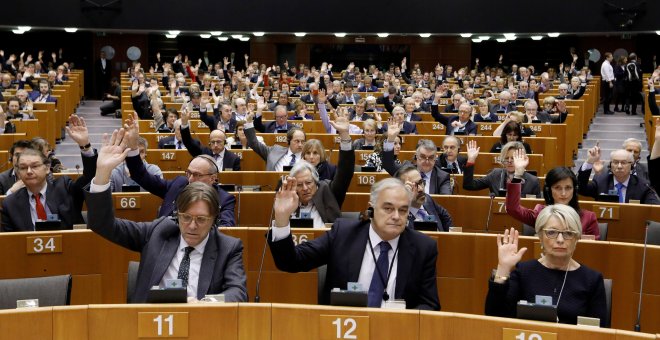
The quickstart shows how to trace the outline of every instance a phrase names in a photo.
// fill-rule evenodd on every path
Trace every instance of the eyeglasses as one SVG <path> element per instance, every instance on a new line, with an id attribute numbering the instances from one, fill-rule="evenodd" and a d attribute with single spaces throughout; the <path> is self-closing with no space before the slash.
<path id="1" fill-rule="evenodd" d="M 613 160 L 612 162 L 611 160 L 611 165 L 616 166 L 624 166 L 632 163 L 633 162 L 625 161 L 619 161 Z"/>
<path id="2" fill-rule="evenodd" d="M 506 164 L 512 164 L 514 162 L 513 158 L 502 158 L 501 161 L 501 163 Z"/>
<path id="3" fill-rule="evenodd" d="M 214 217 L 203 215 L 194 216 L 186 213 L 178 213 L 178 217 L 180 222 L 185 224 L 189 224 L 190 223 L 194 220 L 197 226 L 204 226 L 210 224 Z"/>
<path id="4" fill-rule="evenodd" d="M 215 140 L 213 141 L 209 141 L 209 145 L 221 145 L 225 143 L 225 141 L 221 140 Z"/>
<path id="5" fill-rule="evenodd" d="M 421 179 L 414 184 L 417 186 L 425 186 L 426 182 L 424 179 Z"/>
<path id="6" fill-rule="evenodd" d="M 304 187 L 310 188 L 316 183 L 312 181 L 308 181 L 306 182 L 301 182 L 297 183 L 297 189 L 299 189 L 300 190 L 306 188 Z"/>
<path id="7" fill-rule="evenodd" d="M 186 177 L 201 178 L 207 176 L 215 175 L 214 173 L 208 174 L 194 173 L 189 170 L 186 170 L 185 173 Z"/>
<path id="8" fill-rule="evenodd" d="M 543 229 L 543 231 L 548 238 L 552 239 L 556 239 L 559 235 L 560 234 L 562 235 L 563 239 L 568 240 L 574 239 L 577 235 L 577 233 L 573 231 L 561 231 L 554 229 Z"/>
<path id="9" fill-rule="evenodd" d="M 18 169 L 19 172 L 27 172 L 30 168 L 33 170 L 35 170 L 45 165 L 46 164 L 42 163 L 40 164 L 36 164 L 25 166 L 19 166 Z"/>
<path id="10" fill-rule="evenodd" d="M 427 157 L 428 156 L 420 155 L 419 154 L 418 159 L 421 161 L 426 161 L 431 162 L 435 161 L 436 157 L 436 155 L 432 155 Z"/>

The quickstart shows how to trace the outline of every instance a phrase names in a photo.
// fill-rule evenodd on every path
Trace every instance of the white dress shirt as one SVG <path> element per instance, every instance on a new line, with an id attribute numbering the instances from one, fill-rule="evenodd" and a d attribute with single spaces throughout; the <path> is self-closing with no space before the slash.
<path id="1" fill-rule="evenodd" d="M 190 254 L 190 262 L 188 279 L 187 294 L 188 297 L 197 298 L 197 293 L 199 280 L 199 276 L 204 250 L 209 238 L 208 233 L 206 237 L 201 243 L 194 247 L 195 249 Z M 180 235 L 180 241 L 177 250 L 159 284 L 159 288 L 163 289 L 166 288 L 165 284 L 166 280 L 178 279 L 179 267 L 185 254 L 185 248 L 189 246 Z"/>
<path id="2" fill-rule="evenodd" d="M 602 81 L 608 82 L 610 81 L 614 81 L 615 79 L 613 72 L 613 69 L 610 62 L 608 60 L 604 60 L 601 66 L 601 73 Z"/>
<path id="3" fill-rule="evenodd" d="M 306 205 L 300 205 L 300 213 L 308 213 L 310 217 L 313 221 L 313 228 L 323 228 L 325 227 L 325 223 L 323 222 L 322 218 L 317 209 L 312 201 L 311 201 Z M 295 211 L 292 215 L 292 217 L 298 217 Z"/>
<path id="4" fill-rule="evenodd" d="M 275 171 L 281 172 L 284 171 L 283 168 L 285 166 L 289 166 L 291 162 L 293 154 L 290 149 L 288 149 L 286 155 L 281 158 L 278 162 L 275 167 Z M 301 160 L 302 153 L 298 153 L 294 155 L 296 156 L 294 164 Z"/>
<path id="5" fill-rule="evenodd" d="M 371 282 L 376 266 L 374 258 L 378 259 L 380 252 L 380 242 L 383 241 L 374 230 L 372 225 L 369 229 L 369 238 L 373 247 L 371 250 L 368 242 L 366 243 L 358 278 L 358 281 L 364 290 L 368 292 Z M 398 247 L 399 235 L 397 237 L 389 241 L 391 248 L 388 253 L 388 268 L 391 263 L 391 274 L 387 283 L 386 291 L 391 299 L 395 299 L 396 281 L 398 266 L 398 257 L 393 261 L 395 251 Z M 272 241 L 275 242 L 283 239 L 289 236 L 290 232 L 290 226 L 283 227 L 279 228 L 274 226 L 274 220 L 271 227 L 272 234 Z M 385 301 L 384 299 L 381 303 L 381 308 Z M 381 273 L 386 277 L 388 273 Z"/>

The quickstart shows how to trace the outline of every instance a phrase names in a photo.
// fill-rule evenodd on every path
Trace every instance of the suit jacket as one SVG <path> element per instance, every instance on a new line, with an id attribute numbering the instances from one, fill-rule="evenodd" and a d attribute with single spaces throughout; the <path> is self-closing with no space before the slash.
<path id="1" fill-rule="evenodd" d="M 433 195 L 437 194 L 446 195 L 452 194 L 449 174 L 436 165 L 435 165 L 431 174 L 429 194 Z M 397 165 L 394 161 L 394 150 L 381 152 L 383 167 L 393 177 L 400 167 L 407 164 L 412 164 L 409 160 Z"/>
<path id="2" fill-rule="evenodd" d="M 165 149 L 165 145 L 171 144 L 175 144 L 176 143 L 175 136 L 173 135 L 171 136 L 170 136 L 160 139 L 158 143 L 158 148 L 161 149 Z M 185 143 L 183 146 L 185 147 Z"/>
<path id="3" fill-rule="evenodd" d="M 270 232 L 268 236 L 269 247 L 277 268 L 283 271 L 292 273 L 308 271 L 323 265 L 327 265 L 327 272 L 323 293 L 319 300 L 320 304 L 329 304 L 330 290 L 335 287 L 347 289 L 347 282 L 357 282 L 369 234 L 370 222 L 351 219 L 338 219 L 330 231 L 315 239 L 295 246 L 290 235 L 284 239 L 273 242 Z M 440 310 L 440 305 L 437 293 L 436 264 L 438 252 L 437 243 L 425 235 L 409 228 L 405 228 L 399 239 L 398 261 L 394 299 L 405 299 L 407 309 L 417 309 Z"/>
<path id="4" fill-rule="evenodd" d="M 397 95 L 390 101 L 389 96 L 389 95 L 385 96 L 381 96 L 376 99 L 377 104 L 380 104 L 385 105 L 386 102 L 389 102 L 390 104 L 391 105 L 402 102 L 402 100 L 401 96 Z"/>
<path id="5" fill-rule="evenodd" d="M 491 122 L 495 123 L 499 121 L 497 114 L 490 113 L 488 117 L 485 119 L 479 114 L 475 114 L 474 117 L 474 122 Z"/>
<path id="6" fill-rule="evenodd" d="M 323 161 L 325 162 L 320 162 L 316 167 L 319 177 L 320 180 L 324 180 L 328 179 L 329 180 L 333 179 L 335 175 L 338 167 L 332 164 L 327 161 Z"/>
<path id="7" fill-rule="evenodd" d="M 221 120 L 219 112 L 216 114 L 214 109 L 214 115 L 207 115 L 206 112 L 200 112 L 200 120 L 206 124 L 211 132 L 217 129 L 217 125 Z M 233 133 L 235 132 L 237 121 L 233 115 L 231 116 L 229 123 L 229 129 L 224 130 L 226 134 Z"/>
<path id="8" fill-rule="evenodd" d="M 426 198 L 423 206 L 426 212 L 430 215 L 436 216 L 435 217 L 438 231 L 448 232 L 450 227 L 454 227 L 452 219 L 448 211 L 437 203 L 433 199 L 430 195 L 426 194 Z M 409 214 L 409 220 L 408 227 L 414 230 L 414 226 L 415 216 Z"/>
<path id="9" fill-rule="evenodd" d="M 264 126 L 263 121 L 263 116 L 259 116 L 254 119 L 254 128 L 258 131 L 262 133 L 277 133 L 277 123 L 275 120 L 267 123 L 268 124 Z M 287 122 L 287 127 L 286 129 L 287 131 L 294 127 L 293 125 Z"/>
<path id="10" fill-rule="evenodd" d="M 499 190 L 506 190 L 507 178 L 506 169 L 502 168 L 496 168 L 490 171 L 485 177 L 474 179 L 474 166 L 470 166 L 465 169 L 463 181 L 463 189 L 468 190 L 477 191 L 483 189 L 488 188 L 491 193 L 501 197 L 499 194 Z M 541 198 L 540 186 L 538 178 L 526 172 L 523 176 L 524 183 L 521 191 L 523 196 L 530 194 L 534 195 L 538 198 Z"/>
<path id="11" fill-rule="evenodd" d="M 516 106 L 514 103 L 510 103 L 505 107 L 504 107 L 498 104 L 499 105 L 494 105 L 490 108 L 490 112 L 494 114 L 497 114 L 497 110 L 498 111 L 504 110 L 505 112 L 506 113 L 517 110 Z"/>
<path id="12" fill-rule="evenodd" d="M 454 127 L 450 124 L 460 118 L 458 116 L 454 116 L 448 117 L 440 113 L 438 109 L 438 105 L 433 104 L 431 110 L 431 114 L 434 119 L 442 124 L 446 127 L 447 135 L 454 135 Z M 477 125 L 471 120 L 466 123 L 464 130 L 465 134 L 470 135 L 477 135 Z"/>
<path id="13" fill-rule="evenodd" d="M 402 134 L 417 134 L 418 132 L 415 124 L 405 121 L 403 123 L 403 129 L 399 132 Z M 378 133 L 385 134 L 387 133 L 388 129 L 388 124 L 386 123 L 384 124 L 383 124 L 382 128 L 378 130 Z"/>
<path id="14" fill-rule="evenodd" d="M 646 181 L 646 182 L 650 182 L 649 173 L 648 167 L 647 164 L 641 163 L 635 163 L 633 169 L 633 174 L 637 176 L 637 177 Z"/>
<path id="15" fill-rule="evenodd" d="M 57 178 L 54 181 L 48 180 L 46 195 L 46 204 L 51 214 L 57 214 L 61 222 L 62 228 L 69 228 L 76 224 L 82 224 L 84 222 L 81 212 L 84 199 L 83 194 L 83 188 L 90 183 L 96 171 L 96 165 L 97 155 L 94 151 L 94 156 L 90 157 L 82 156 L 83 172 L 81 176 L 74 181 L 67 176 Z M 7 196 L 2 203 L 2 231 L 34 231 L 35 227 L 32 221 L 29 200 L 29 194 L 27 188 L 24 187 L 11 195 Z"/>
<path id="16" fill-rule="evenodd" d="M 125 158 L 132 179 L 147 191 L 163 199 L 163 202 L 158 213 L 158 217 L 170 216 L 176 208 L 175 201 L 179 194 L 189 183 L 187 178 L 183 176 L 178 176 L 171 180 L 166 180 L 159 177 L 151 175 L 147 172 L 143 162 L 139 155 Z M 220 204 L 220 211 L 217 223 L 218 226 L 235 226 L 234 209 L 236 200 L 234 196 L 226 192 L 218 186 L 215 186 L 218 192 Z"/>
<path id="17" fill-rule="evenodd" d="M 650 154 L 647 158 L 648 172 L 651 186 L 656 190 L 656 193 L 660 191 L 660 158 L 650 159 Z"/>
<path id="18" fill-rule="evenodd" d="M 461 173 L 465 171 L 467 162 L 467 158 L 466 157 L 462 155 L 458 155 L 456 161 L 458 164 Z M 440 167 L 441 168 L 448 168 L 447 163 L 447 159 L 445 154 L 441 154 L 437 159 L 436 162 L 436 166 Z M 459 173 L 454 169 L 453 174 L 454 173 Z"/>
<path id="19" fill-rule="evenodd" d="M 326 179 L 319 182 L 317 191 L 312 198 L 312 201 L 324 223 L 333 223 L 341 214 L 341 207 L 344 201 L 354 173 L 355 161 L 355 154 L 353 150 L 339 150 L 339 159 L 336 171 L 332 180 Z"/>
<path id="20" fill-rule="evenodd" d="M 589 181 L 591 170 L 585 170 L 579 169 L 578 176 L 579 194 L 597 199 L 601 193 L 607 193 L 611 190 L 615 190 L 614 183 L 613 174 L 609 172 L 596 175 Z M 643 204 L 651 204 L 656 205 L 660 204 L 660 200 L 649 184 L 649 183 L 641 179 L 634 175 L 631 175 L 626 190 L 625 202 L 627 203 L 631 200 L 639 200 Z"/>
<path id="21" fill-rule="evenodd" d="M 244 129 L 248 144 L 248 147 L 254 150 L 260 157 L 266 161 L 266 171 L 275 171 L 277 165 L 281 158 L 287 154 L 289 148 L 279 145 L 267 146 L 259 142 L 257 138 L 256 133 L 254 128 Z"/>
<path id="22" fill-rule="evenodd" d="M 336 99 L 339 104 L 346 104 L 347 102 L 346 98 L 347 99 L 345 95 L 343 95 L 336 98 Z M 361 98 L 361 96 L 357 94 L 353 93 L 352 96 L 353 99 L 352 104 L 357 104 L 357 103 Z"/>
<path id="23" fill-rule="evenodd" d="M 145 303 L 151 287 L 160 283 L 177 250 L 181 238 L 178 224 L 166 217 L 158 218 L 152 222 L 140 223 L 115 218 L 111 195 L 110 190 L 97 193 L 85 192 L 88 209 L 88 226 L 95 232 L 108 240 L 121 246 L 141 254 L 135 290 L 129 301 L 133 303 Z M 209 233 L 209 238 L 204 250 L 199 275 L 197 298 L 201 299 L 207 294 L 225 294 L 226 301 L 237 302 L 247 302 L 246 274 L 244 270 L 242 257 L 243 247 L 241 240 L 222 234 L 217 228 L 212 227 Z"/>
<path id="24" fill-rule="evenodd" d="M 213 153 L 211 149 L 207 147 L 201 145 L 200 141 L 192 138 L 189 127 L 181 128 L 181 134 L 182 140 L 188 151 L 191 155 L 193 157 L 203 154 L 213 157 Z M 225 149 L 223 160 L 223 170 L 227 170 L 240 171 L 241 169 L 240 162 L 240 158 L 233 153 L 227 148 Z"/>
<path id="25" fill-rule="evenodd" d="M 7 191 L 8 190 L 13 186 L 16 181 L 16 176 L 14 173 L 13 168 L 11 168 L 7 170 L 0 173 L 0 195 L 5 195 Z"/>
<path id="26" fill-rule="evenodd" d="M 41 94 L 39 91 L 33 91 L 29 93 L 29 97 L 34 103 L 38 99 Z M 56 103 L 57 101 L 57 99 L 53 97 L 49 94 L 46 98 L 46 102 L 51 103 Z"/>

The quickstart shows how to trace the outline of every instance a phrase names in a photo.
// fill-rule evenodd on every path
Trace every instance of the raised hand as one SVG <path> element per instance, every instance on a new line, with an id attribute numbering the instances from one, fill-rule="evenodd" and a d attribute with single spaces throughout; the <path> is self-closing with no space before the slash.
<path id="1" fill-rule="evenodd" d="M 347 117 L 343 115 L 337 115 L 336 119 L 334 121 L 330 121 L 330 124 L 335 128 L 337 132 L 340 136 L 342 140 L 346 140 L 350 139 L 349 130 L 349 125 L 350 127 L 349 121 Z"/>
<path id="2" fill-rule="evenodd" d="M 527 249 L 526 247 L 518 249 L 518 244 L 519 232 L 513 228 L 509 230 L 505 230 L 503 235 L 499 234 L 497 235 L 498 259 L 497 275 L 502 276 L 508 276 L 515 266 L 522 258 Z"/>
<path id="3" fill-rule="evenodd" d="M 185 105 L 181 111 L 180 120 L 181 118 L 181 125 L 188 125 L 190 118 L 191 114 L 187 107 Z"/>
<path id="4" fill-rule="evenodd" d="M 388 128 L 387 133 L 388 141 L 390 142 L 394 142 L 399 134 L 403 126 L 403 123 L 399 124 L 395 121 L 393 117 L 388 118 L 387 126 Z"/>
<path id="5" fill-rule="evenodd" d="M 524 149 L 519 149 L 514 151 L 513 159 L 513 163 L 515 168 L 515 175 L 517 176 L 521 176 L 525 173 L 526 167 L 527 167 L 529 163 L 529 159 Z"/>
<path id="6" fill-rule="evenodd" d="M 282 185 L 279 191 L 277 192 L 273 208 L 275 220 L 275 227 L 286 227 L 289 223 L 291 214 L 299 208 L 299 198 L 296 191 L 297 185 L 297 181 L 295 177 L 288 176 L 283 181 Z"/>
<path id="7" fill-rule="evenodd" d="M 132 113 L 134 114 L 129 114 L 127 119 L 125 120 L 124 129 L 123 129 L 125 134 L 123 136 L 124 142 L 128 148 L 134 150 L 138 150 L 139 129 L 138 118 L 137 113 Z"/>
<path id="8" fill-rule="evenodd" d="M 83 118 L 74 114 L 69 117 L 69 125 L 65 128 L 68 134 L 79 146 L 83 147 L 89 144 L 89 136 L 87 127 Z"/>
<path id="9" fill-rule="evenodd" d="M 94 184 L 103 185 L 108 183 L 113 169 L 115 168 L 124 161 L 130 149 L 128 148 L 124 139 L 125 135 L 124 129 L 114 130 L 111 137 L 104 133 L 102 145 L 98 153 L 96 174 L 94 180 Z"/>
<path id="10" fill-rule="evenodd" d="M 471 140 L 468 142 L 467 149 L 467 154 L 468 162 L 473 164 L 476 160 L 479 154 L 480 147 L 478 147 L 477 143 L 475 140 Z"/>
<path id="11" fill-rule="evenodd" d="M 325 103 L 327 98 L 326 92 L 327 91 L 323 89 L 319 89 L 317 97 L 318 103 Z"/>
<path id="12" fill-rule="evenodd" d="M 561 113 L 566 112 L 567 110 L 566 106 L 566 102 L 563 100 L 558 100 L 557 103 L 557 111 Z"/>
<path id="13" fill-rule="evenodd" d="M 655 133 L 655 143 L 660 143 L 660 118 L 656 118 L 655 121 L 655 128 L 656 126 Z"/>
<path id="14" fill-rule="evenodd" d="M 601 150 L 599 146 L 599 142 L 597 142 L 596 145 L 588 150 L 588 154 L 587 163 L 592 164 L 596 163 L 595 162 L 600 160 L 601 154 Z"/>
<path id="15" fill-rule="evenodd" d="M 604 168 L 604 162 L 601 160 L 599 160 L 593 163 L 593 170 L 595 174 L 596 175 L 600 174 L 603 172 Z"/>
<path id="16" fill-rule="evenodd" d="M 262 111 L 267 108 L 267 105 L 264 98 L 263 97 L 259 97 L 258 99 L 257 97 L 257 111 L 261 112 Z"/>

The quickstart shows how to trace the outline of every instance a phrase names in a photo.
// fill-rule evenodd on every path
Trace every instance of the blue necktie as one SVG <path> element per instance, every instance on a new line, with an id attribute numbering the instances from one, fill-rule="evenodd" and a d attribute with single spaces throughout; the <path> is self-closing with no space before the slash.
<path id="1" fill-rule="evenodd" d="M 391 248 L 390 243 L 383 241 L 379 243 L 380 249 L 380 253 L 376 263 L 368 293 L 368 307 L 380 307 L 382 302 L 384 293 L 388 278 L 387 276 L 389 271 L 388 253 Z"/>
<path id="2" fill-rule="evenodd" d="M 429 215 L 422 209 L 424 208 L 420 208 L 417 213 L 417 217 L 422 221 L 426 221 L 426 217 Z"/>
<path id="3" fill-rule="evenodd" d="M 617 190 L 617 194 L 619 198 L 619 203 L 625 203 L 625 197 L 622 190 L 625 186 L 621 183 L 617 183 L 615 186 Z"/>
<path id="4" fill-rule="evenodd" d="M 289 166 L 291 166 L 295 165 L 296 161 L 296 155 L 294 154 L 292 154 L 290 164 L 289 162 Z"/>

